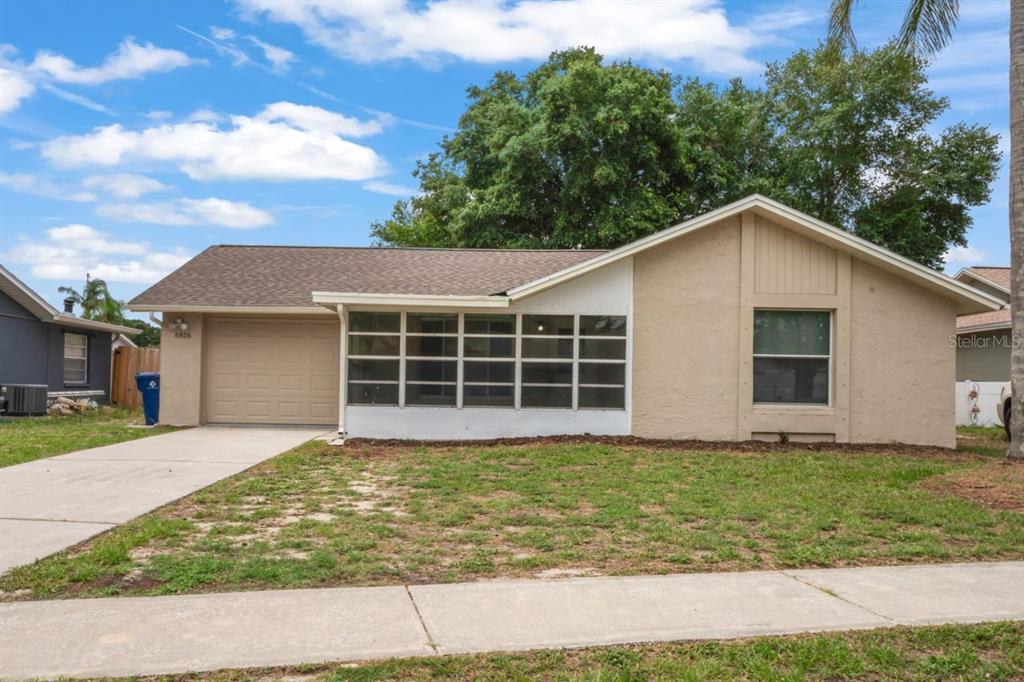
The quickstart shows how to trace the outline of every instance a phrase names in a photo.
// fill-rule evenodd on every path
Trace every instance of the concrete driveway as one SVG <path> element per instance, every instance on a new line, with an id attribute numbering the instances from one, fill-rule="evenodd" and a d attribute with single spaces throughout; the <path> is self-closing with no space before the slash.
<path id="1" fill-rule="evenodd" d="M 191 429 L 75 452 L 0 469 L 0 573 L 56 552 L 248 468 L 321 434 L 323 428 L 283 428 L 210 427 Z"/>

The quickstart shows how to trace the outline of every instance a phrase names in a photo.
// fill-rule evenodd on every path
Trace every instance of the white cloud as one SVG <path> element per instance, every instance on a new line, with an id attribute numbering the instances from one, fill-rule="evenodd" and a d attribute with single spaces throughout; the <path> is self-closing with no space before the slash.
<path id="1" fill-rule="evenodd" d="M 230 40 L 236 37 L 236 32 L 232 29 L 224 27 L 210 26 L 210 33 L 216 40 Z"/>
<path id="2" fill-rule="evenodd" d="M 269 44 L 253 36 L 247 36 L 248 39 L 262 50 L 266 59 L 270 62 L 274 71 L 280 73 L 286 72 L 290 67 L 291 63 L 296 60 L 295 54 L 288 50 L 280 47 Z"/>
<path id="3" fill-rule="evenodd" d="M 20 73 L 14 70 L 6 68 L 0 68 L 0 113 L 12 111 L 18 108 L 23 100 L 31 96 L 35 90 L 33 84 Z"/>
<path id="4" fill-rule="evenodd" d="M 73 281 L 84 279 L 85 274 L 113 282 L 152 283 L 186 262 L 190 256 L 181 246 L 168 251 L 153 251 L 148 243 L 139 241 L 120 241 L 87 225 L 73 224 L 46 230 L 46 240 L 38 241 L 23 239 L 2 255 L 6 261 L 28 265 L 32 276 L 42 279 Z"/>
<path id="5" fill-rule="evenodd" d="M 447 57 L 483 63 L 546 58 L 550 52 L 576 45 L 590 45 L 611 58 L 692 59 L 708 71 L 728 74 L 756 71 L 760 65 L 746 54 L 751 48 L 775 39 L 759 28 L 756 16 L 747 27 L 732 24 L 719 0 L 702 0 L 610 2 L 603 0 L 541 0 L 466 2 L 459 0 L 436 0 L 421 6 L 406 2 L 357 3 L 328 0 L 238 0 L 248 15 L 262 14 L 275 21 L 295 24 L 309 39 L 343 58 L 364 62 L 403 59 L 431 62 Z M 783 14 L 776 10 L 770 13 L 774 26 L 789 27 L 812 20 L 812 14 L 793 11 Z"/>
<path id="6" fill-rule="evenodd" d="M 42 145 L 42 155 L 60 167 L 115 166 L 129 160 L 161 161 L 174 163 L 191 178 L 197 180 L 227 179 L 298 180 L 305 179 L 366 180 L 387 173 L 387 164 L 372 148 L 345 140 L 341 134 L 352 136 L 370 134 L 381 129 L 385 121 L 358 121 L 323 109 L 281 102 L 270 105 L 255 117 L 232 116 L 226 126 L 207 121 L 196 121 L 152 127 L 137 131 L 128 130 L 119 124 L 96 128 L 91 133 L 58 137 Z"/>
<path id="7" fill-rule="evenodd" d="M 356 137 L 362 137 L 379 133 L 394 120 L 392 115 L 381 113 L 374 119 L 363 121 L 314 106 L 297 104 L 282 101 L 269 105 L 255 118 L 261 121 L 283 121 L 303 130 Z"/>
<path id="8" fill-rule="evenodd" d="M 174 201 L 151 203 L 126 203 L 104 204 L 97 207 L 96 213 L 102 217 L 121 222 L 127 222 L 182 226 L 206 224 L 238 229 L 250 229 L 273 224 L 274 216 L 267 211 L 256 208 L 246 203 L 214 198 L 198 199 L 182 198 Z"/>
<path id="9" fill-rule="evenodd" d="M 86 176 L 83 181 L 84 187 L 92 189 L 99 189 L 115 196 L 126 198 L 137 198 L 147 193 L 163 191 L 171 188 L 158 180 L 141 175 L 128 173 L 115 173 L 117 174 L 97 175 Z"/>
<path id="10" fill-rule="evenodd" d="M 151 43 L 141 45 L 128 37 L 99 67 L 82 67 L 62 55 L 44 51 L 39 52 L 28 68 L 33 71 L 40 72 L 61 83 L 89 85 L 96 85 L 115 80 L 140 78 L 148 73 L 169 71 L 174 69 L 191 65 L 195 62 L 187 55 L 179 51 L 157 47 Z"/>
<path id="11" fill-rule="evenodd" d="M 165 110 L 152 110 L 143 114 L 148 119 L 156 121 L 165 120 L 171 118 L 173 114 L 169 111 Z"/>
<path id="12" fill-rule="evenodd" d="M 16 192 L 53 199 L 81 202 L 95 201 L 97 197 L 93 193 L 81 191 L 67 187 L 60 186 L 48 179 L 29 173 L 8 173 L 0 170 L 0 185 Z"/>
<path id="13" fill-rule="evenodd" d="M 944 254 L 943 259 L 947 265 L 955 264 L 964 265 L 976 264 L 984 261 L 986 256 L 986 252 L 975 247 L 969 245 L 967 246 L 955 246 L 950 249 Z"/>
<path id="14" fill-rule="evenodd" d="M 374 181 L 376 182 L 369 182 L 363 185 L 363 189 L 371 192 L 393 196 L 408 197 L 418 194 L 419 190 L 416 188 L 401 186 L 403 185 Z"/>

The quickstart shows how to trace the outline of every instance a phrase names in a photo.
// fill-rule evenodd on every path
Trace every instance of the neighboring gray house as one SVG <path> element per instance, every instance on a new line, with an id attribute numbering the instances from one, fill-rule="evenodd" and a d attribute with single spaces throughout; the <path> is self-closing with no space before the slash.
<path id="1" fill-rule="evenodd" d="M 109 396 L 111 375 L 111 346 L 113 339 L 122 335 L 129 337 L 140 332 L 136 329 L 78 318 L 71 313 L 58 311 L 5 268 L 0 265 L 0 385 L 19 384 L 47 385 L 49 394 L 91 392 L 88 396 L 100 402 L 106 402 Z"/>
<path id="2" fill-rule="evenodd" d="M 955 278 L 1004 301 L 1004 307 L 999 310 L 958 316 L 956 338 L 956 388 L 957 424 L 997 425 L 997 407 L 1002 386 L 1010 380 L 1011 325 L 1010 314 L 1010 268 L 1001 266 L 975 266 L 960 271 Z"/>

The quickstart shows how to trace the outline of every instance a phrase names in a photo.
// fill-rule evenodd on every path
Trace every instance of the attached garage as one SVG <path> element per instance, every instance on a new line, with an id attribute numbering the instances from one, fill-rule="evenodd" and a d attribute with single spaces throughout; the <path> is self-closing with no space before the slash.
<path id="1" fill-rule="evenodd" d="M 205 327 L 206 363 L 204 390 L 205 422 L 211 423 L 296 424 L 332 425 L 338 419 L 338 400 L 339 324 L 334 316 L 323 319 L 212 317 L 207 319 Z"/>

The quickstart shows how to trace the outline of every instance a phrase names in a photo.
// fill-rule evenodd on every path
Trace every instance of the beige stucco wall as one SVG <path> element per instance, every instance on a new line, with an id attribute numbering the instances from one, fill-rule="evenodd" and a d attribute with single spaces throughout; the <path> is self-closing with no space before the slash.
<path id="1" fill-rule="evenodd" d="M 953 302 L 894 275 L 855 260 L 852 268 L 851 398 L 850 438 L 855 442 L 903 442 L 955 447 L 955 352 L 950 339 L 955 330 L 956 311 Z"/>
<path id="2" fill-rule="evenodd" d="M 161 330 L 161 355 L 160 359 L 161 389 L 160 424 L 187 426 L 199 425 L 201 418 L 201 386 L 203 350 L 203 316 L 199 314 L 168 313 L 163 315 L 163 324 Z M 176 335 L 173 329 L 173 321 L 179 318 L 188 323 L 188 336 Z"/>
<path id="3" fill-rule="evenodd" d="M 634 257 L 634 320 L 632 392 L 632 428 L 634 435 L 656 438 L 696 438 L 730 440 L 737 439 L 737 394 L 740 264 L 740 221 L 738 217 L 669 242 Z"/>
<path id="4" fill-rule="evenodd" d="M 957 336 L 956 375 L 957 382 L 966 380 L 987 382 L 994 381 L 1005 382 L 1010 380 L 1010 335 L 1009 330 L 970 333 Z"/>
<path id="5" fill-rule="evenodd" d="M 950 339 L 956 321 L 953 302 L 906 280 L 859 261 L 847 253 L 815 248 L 802 236 L 765 221 L 764 217 L 749 213 L 658 246 L 634 257 L 634 346 L 632 431 L 642 437 L 722 439 L 777 438 L 782 431 L 794 440 L 828 440 L 860 442 L 902 442 L 951 446 L 955 444 L 953 390 L 955 355 Z M 833 310 L 833 347 L 829 406 L 756 405 L 752 401 L 752 326 L 754 309 L 785 307 Z"/>

